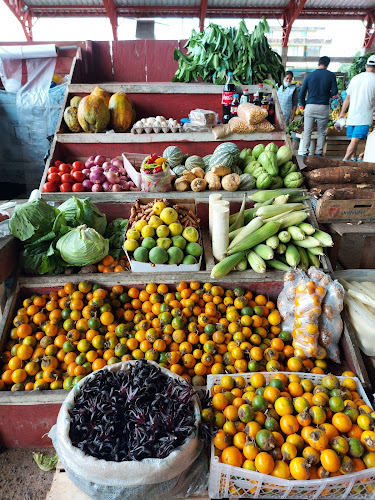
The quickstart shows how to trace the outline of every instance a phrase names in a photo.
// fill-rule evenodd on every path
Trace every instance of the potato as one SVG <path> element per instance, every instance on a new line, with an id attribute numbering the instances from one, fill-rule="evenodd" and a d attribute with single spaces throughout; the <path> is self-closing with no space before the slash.
<path id="1" fill-rule="evenodd" d="M 241 183 L 241 179 L 239 175 L 235 173 L 234 173 L 227 175 L 222 178 L 222 188 L 228 191 L 236 191 Z"/>

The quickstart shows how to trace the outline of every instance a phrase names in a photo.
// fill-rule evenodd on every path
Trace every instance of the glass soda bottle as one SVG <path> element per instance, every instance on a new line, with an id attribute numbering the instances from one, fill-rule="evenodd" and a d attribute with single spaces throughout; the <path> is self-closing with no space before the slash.
<path id="1" fill-rule="evenodd" d="M 231 118 L 239 116 L 237 114 L 238 107 L 240 103 L 239 100 L 239 94 L 234 94 L 232 103 L 230 112 L 231 116 Z"/>
<path id="2" fill-rule="evenodd" d="M 228 123 L 231 117 L 231 106 L 233 101 L 233 97 L 236 92 L 236 87 L 233 81 L 233 72 L 228 72 L 227 81 L 223 89 L 222 95 L 223 117 L 222 122 L 223 124 Z"/>
<path id="3" fill-rule="evenodd" d="M 261 101 L 259 95 L 259 94 L 257 91 L 255 94 L 254 92 L 254 97 L 253 104 L 259 106 L 261 105 Z"/>
<path id="4" fill-rule="evenodd" d="M 250 101 L 250 97 L 248 89 L 243 89 L 243 93 L 240 99 L 240 103 L 249 103 Z"/>
<path id="5" fill-rule="evenodd" d="M 263 95 L 263 84 L 261 83 L 259 84 L 258 85 L 258 92 L 260 101 L 262 101 L 264 93 Z"/>
<path id="6" fill-rule="evenodd" d="M 275 123 L 275 108 L 274 99 L 271 97 L 269 97 L 269 103 L 268 116 L 267 118 L 270 123 L 274 125 Z"/>

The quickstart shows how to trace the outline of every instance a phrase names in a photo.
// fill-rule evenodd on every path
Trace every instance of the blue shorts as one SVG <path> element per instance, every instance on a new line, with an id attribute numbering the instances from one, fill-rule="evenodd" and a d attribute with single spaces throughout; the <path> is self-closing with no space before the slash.
<path id="1" fill-rule="evenodd" d="M 369 125 L 361 125 L 359 126 L 347 126 L 347 130 L 346 134 L 348 138 L 353 138 L 366 139 L 367 136 L 369 131 L 370 127 Z"/>

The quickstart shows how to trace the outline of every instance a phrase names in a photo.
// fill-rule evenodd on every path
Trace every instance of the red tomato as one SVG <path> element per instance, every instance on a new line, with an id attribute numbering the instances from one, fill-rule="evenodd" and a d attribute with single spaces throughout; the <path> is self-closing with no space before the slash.
<path id="1" fill-rule="evenodd" d="M 55 167 L 59 167 L 63 162 L 62 162 L 58 160 L 56 161 L 55 162 Z"/>
<path id="2" fill-rule="evenodd" d="M 54 173 L 58 173 L 59 171 L 59 169 L 57 167 L 53 166 L 48 169 L 48 174 Z"/>
<path id="3" fill-rule="evenodd" d="M 70 169 L 68 164 L 61 164 L 59 167 L 59 172 L 63 174 L 68 173 L 69 173 Z"/>
<path id="4" fill-rule="evenodd" d="M 64 173 L 61 177 L 62 184 L 63 183 L 68 183 L 73 184 L 74 182 L 74 180 L 71 174 L 69 173 Z"/>
<path id="5" fill-rule="evenodd" d="M 56 192 L 57 190 L 57 185 L 55 183 L 51 182 L 46 182 L 48 183 L 45 183 L 42 189 L 43 189 L 43 192 L 48 193 L 52 192 Z"/>
<path id="6" fill-rule="evenodd" d="M 74 185 L 73 183 L 72 190 L 74 192 L 81 192 L 85 191 L 85 189 L 82 183 L 75 183 Z"/>
<path id="7" fill-rule="evenodd" d="M 64 183 L 60 185 L 60 192 L 71 192 L 72 188 L 72 185 L 69 183 Z"/>
<path id="8" fill-rule="evenodd" d="M 48 181 L 53 182 L 57 184 L 59 184 L 61 183 L 61 179 L 59 174 L 57 173 L 50 173 L 47 177 Z"/>
<path id="9" fill-rule="evenodd" d="M 74 174 L 73 172 L 72 176 L 77 183 L 82 183 L 85 178 L 86 178 L 85 173 L 84 175 L 82 171 L 76 170 L 78 171 L 74 171 Z"/>
<path id="10" fill-rule="evenodd" d="M 84 169 L 85 167 L 84 163 L 79 161 L 77 161 L 73 163 L 73 167 L 77 170 L 81 170 L 80 171 Z"/>

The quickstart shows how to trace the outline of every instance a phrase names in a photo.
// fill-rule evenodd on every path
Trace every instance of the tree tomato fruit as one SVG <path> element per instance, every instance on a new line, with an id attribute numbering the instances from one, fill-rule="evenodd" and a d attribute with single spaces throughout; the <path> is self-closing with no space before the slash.
<path id="1" fill-rule="evenodd" d="M 54 173 L 58 173 L 59 171 L 58 167 L 54 166 L 50 167 L 48 170 L 48 174 Z"/>
<path id="2" fill-rule="evenodd" d="M 71 174 L 69 173 L 64 173 L 61 177 L 62 184 L 63 183 L 68 183 L 73 184 L 74 182 L 74 180 Z"/>
<path id="3" fill-rule="evenodd" d="M 70 169 L 68 165 L 63 163 L 59 165 L 59 170 L 62 174 L 69 173 Z"/>
<path id="4" fill-rule="evenodd" d="M 54 167 L 58 167 L 64 162 L 62 162 L 58 160 L 56 160 L 54 165 L 56 166 Z"/>
<path id="5" fill-rule="evenodd" d="M 74 192 L 81 192 L 85 191 L 85 189 L 82 183 L 75 183 L 74 185 L 73 183 L 72 190 Z"/>
<path id="6" fill-rule="evenodd" d="M 73 179 L 78 183 L 82 183 L 84 179 L 85 181 L 86 176 L 85 175 L 82 171 L 78 170 L 72 174 Z"/>
<path id="7" fill-rule="evenodd" d="M 57 190 L 57 184 L 56 184 L 52 182 L 48 182 L 44 184 L 43 188 L 43 192 L 48 193 L 52 192 L 56 192 Z"/>
<path id="8" fill-rule="evenodd" d="M 59 174 L 57 173 L 51 173 L 49 174 L 48 174 L 47 178 L 49 182 L 53 182 L 54 183 L 59 184 L 61 183 L 61 179 Z"/>
<path id="9" fill-rule="evenodd" d="M 77 170 L 78 170 L 82 171 L 85 167 L 85 164 L 84 163 L 79 161 L 75 161 L 72 166 Z"/>
<path id="10" fill-rule="evenodd" d="M 62 192 L 71 192 L 72 190 L 72 185 L 69 183 L 63 183 L 62 185 L 61 183 L 60 190 Z"/>

